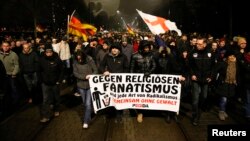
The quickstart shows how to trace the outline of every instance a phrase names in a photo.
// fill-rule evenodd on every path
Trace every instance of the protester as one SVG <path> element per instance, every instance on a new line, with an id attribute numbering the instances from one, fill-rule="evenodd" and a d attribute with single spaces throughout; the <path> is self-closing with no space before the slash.
<path id="1" fill-rule="evenodd" d="M 100 65 L 100 69 L 102 73 L 106 76 L 110 74 L 111 73 L 127 73 L 128 71 L 128 60 L 126 56 L 122 53 L 122 51 L 121 47 L 119 43 L 113 43 L 110 47 L 109 53 L 105 55 L 105 56 Z M 123 111 L 121 110 L 116 110 L 116 121 L 120 122 L 122 121 L 122 117 Z"/>
<path id="2" fill-rule="evenodd" d="M 51 44 L 46 44 L 45 51 L 44 55 L 41 57 L 40 62 L 40 68 L 42 85 L 43 97 L 43 103 L 41 107 L 41 114 L 42 120 L 41 118 L 40 122 L 44 123 L 49 121 L 51 117 L 50 112 L 50 105 L 53 105 L 54 116 L 56 117 L 59 116 L 60 96 L 60 84 L 63 78 L 63 66 L 62 62 L 59 57 L 58 54 L 53 51 L 53 48 Z"/>
<path id="3" fill-rule="evenodd" d="M 32 103 L 34 98 L 35 98 L 36 89 L 38 82 L 38 72 L 39 58 L 36 52 L 33 51 L 30 45 L 30 44 L 27 43 L 23 45 L 23 51 L 20 53 L 19 57 L 20 67 L 21 73 L 25 81 L 26 86 L 28 90 L 27 92 L 28 100 L 29 103 Z"/>
<path id="4" fill-rule="evenodd" d="M 172 54 L 168 54 L 166 50 L 167 49 L 163 49 L 160 53 L 159 58 L 157 61 L 157 73 L 162 74 L 176 74 L 178 67 L 178 65 Z M 176 113 L 169 111 L 165 112 L 166 114 L 165 119 L 167 123 L 170 123 L 172 118 L 174 118 L 176 122 L 177 121 L 177 117 Z"/>
<path id="5" fill-rule="evenodd" d="M 243 75 L 242 83 L 243 83 L 242 85 L 244 86 L 244 90 L 246 94 L 246 99 L 245 104 L 244 104 L 246 109 L 245 110 L 245 116 L 249 124 L 250 122 L 250 47 L 246 48 L 243 58 L 243 60 L 239 60 L 242 62 L 240 62 L 242 67 L 241 66 L 242 70 L 242 77 Z"/>
<path id="6" fill-rule="evenodd" d="M 123 54 L 125 54 L 127 56 L 128 60 L 128 64 L 130 64 L 131 57 L 133 53 L 133 46 L 132 45 L 128 43 L 128 41 L 127 37 L 123 37 L 122 40 L 122 45 L 121 46 Z"/>
<path id="7" fill-rule="evenodd" d="M 143 73 L 145 77 L 149 76 L 150 74 L 154 73 L 154 72 L 156 68 L 156 63 L 152 52 L 151 51 L 151 45 L 148 41 L 144 40 L 142 40 L 139 44 L 139 51 L 132 56 L 131 61 L 130 69 L 130 73 Z M 142 110 L 137 109 L 136 111 L 137 113 L 137 120 L 140 124 L 143 120 L 143 115 Z"/>
<path id="8" fill-rule="evenodd" d="M 17 104 L 21 96 L 20 97 L 20 92 L 18 90 L 17 81 L 18 83 L 17 77 L 20 71 L 19 64 L 19 58 L 16 53 L 11 50 L 10 48 L 10 44 L 8 42 L 4 41 L 1 46 L 0 55 L 0 59 L 3 63 L 6 70 L 7 76 L 7 86 L 11 88 L 7 89 L 10 91 L 12 100 L 12 102 L 15 106 Z"/>
<path id="9" fill-rule="evenodd" d="M 64 36 L 61 41 L 62 42 L 58 43 L 59 48 L 58 53 L 59 51 L 59 56 L 63 63 L 64 67 L 64 77 L 62 82 L 65 83 L 68 81 L 69 81 L 69 76 L 71 64 L 70 66 L 70 60 L 71 56 L 69 44 L 68 45 L 67 38 L 68 40 L 67 36 Z"/>
<path id="10" fill-rule="evenodd" d="M 232 50 L 227 50 L 226 54 L 225 55 L 226 60 L 224 61 L 218 62 L 216 65 L 216 72 L 219 77 L 218 77 L 216 81 L 217 87 L 215 90 L 216 94 L 220 96 L 219 103 L 219 111 L 218 115 L 219 119 L 223 121 L 227 118 L 228 118 L 228 114 L 226 112 L 227 108 L 227 104 L 229 100 L 232 100 L 236 93 L 236 86 L 239 82 L 239 68 L 237 64 L 237 61 L 235 52 Z"/>
<path id="11" fill-rule="evenodd" d="M 97 67 L 99 70 L 100 73 L 100 65 L 103 60 L 105 56 L 105 55 L 109 53 L 109 50 L 111 43 L 107 41 L 104 41 L 104 42 L 101 49 L 99 50 L 98 51 L 96 57 L 96 61 Z"/>
<path id="12" fill-rule="evenodd" d="M 190 70 L 192 83 L 192 124 L 195 126 L 199 125 L 199 121 L 201 116 L 201 108 L 205 106 L 204 104 L 207 97 L 208 89 L 208 84 L 212 81 L 213 75 L 213 70 L 215 62 L 214 58 L 208 48 L 206 48 L 207 44 L 205 38 L 199 37 L 201 38 L 197 38 L 196 48 L 194 49 L 190 52 L 189 61 Z"/>
<path id="13" fill-rule="evenodd" d="M 77 85 L 78 91 L 80 94 L 82 98 L 84 107 L 84 111 L 85 111 L 83 115 L 83 123 L 82 127 L 86 129 L 88 127 L 91 120 L 92 107 L 92 103 L 91 96 L 90 87 L 88 79 L 89 79 L 91 74 L 97 74 L 98 72 L 97 68 L 94 61 L 91 57 L 87 55 L 83 52 L 82 51 L 78 51 L 76 54 L 76 60 L 73 65 L 73 73 L 74 75 L 77 79 Z"/>

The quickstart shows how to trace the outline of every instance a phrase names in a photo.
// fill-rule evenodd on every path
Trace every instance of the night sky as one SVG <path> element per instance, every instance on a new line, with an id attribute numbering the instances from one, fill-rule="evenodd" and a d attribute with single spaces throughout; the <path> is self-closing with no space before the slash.
<path id="1" fill-rule="evenodd" d="M 103 25 L 108 29 L 115 29 L 119 28 L 118 22 L 122 16 L 127 23 L 132 23 L 136 17 L 140 24 L 139 24 L 137 28 L 141 28 L 145 27 L 144 23 L 142 22 L 135 9 L 138 9 L 146 13 L 147 13 L 165 18 L 175 22 L 180 29 L 185 32 L 194 32 L 192 31 L 205 32 L 220 35 L 233 33 L 233 35 L 242 34 L 249 34 L 249 24 L 248 20 L 249 7 L 244 0 L 238 0 L 233 2 L 228 0 L 7 0 L 0 0 L 0 26 L 19 26 L 19 25 L 31 27 L 34 25 L 34 18 L 36 18 L 38 24 L 48 25 L 52 25 L 59 28 L 60 26 L 65 27 L 67 22 L 67 15 L 76 10 L 76 14 L 82 21 L 93 24 L 97 26 Z M 116 10 L 120 10 L 120 14 L 117 14 Z"/>

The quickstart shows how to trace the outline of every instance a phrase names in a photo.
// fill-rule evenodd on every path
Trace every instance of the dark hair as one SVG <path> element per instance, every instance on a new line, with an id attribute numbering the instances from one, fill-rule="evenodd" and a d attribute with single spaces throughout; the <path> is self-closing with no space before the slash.
<path id="1" fill-rule="evenodd" d="M 139 47 L 139 51 L 142 52 L 144 51 L 142 50 L 146 47 L 149 47 L 150 49 L 151 43 L 150 42 L 146 40 L 142 40 L 141 42 L 140 40 Z"/>
<path id="2" fill-rule="evenodd" d="M 231 56 L 232 55 L 236 56 L 236 53 L 234 49 L 230 48 L 226 50 L 225 57 Z"/>
<path id="3" fill-rule="evenodd" d="M 107 44 L 110 48 L 111 44 L 110 41 L 106 40 L 102 43 L 105 44 Z"/>
<path id="4" fill-rule="evenodd" d="M 77 52 L 75 54 L 75 59 L 77 62 L 77 56 L 81 56 L 81 57 L 83 61 L 82 63 L 85 64 L 87 63 L 87 54 L 85 53 L 81 50 L 77 50 Z"/>
<path id="5" fill-rule="evenodd" d="M 120 43 L 116 42 L 112 43 L 110 47 L 110 52 L 113 48 L 117 48 L 120 52 L 122 51 Z"/>

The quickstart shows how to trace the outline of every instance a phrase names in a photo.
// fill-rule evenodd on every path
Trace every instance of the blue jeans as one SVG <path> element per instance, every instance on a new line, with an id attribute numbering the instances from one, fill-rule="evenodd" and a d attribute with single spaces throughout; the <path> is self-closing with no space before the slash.
<path id="1" fill-rule="evenodd" d="M 64 66 L 64 75 L 63 79 L 66 80 L 68 80 L 70 75 L 69 68 L 70 70 L 70 60 L 68 59 L 69 60 L 64 60 L 62 61 Z"/>
<path id="2" fill-rule="evenodd" d="M 87 89 L 78 88 L 78 92 L 79 92 L 82 98 L 83 103 L 85 111 L 83 117 L 83 119 L 84 123 L 89 124 L 89 123 L 91 119 L 92 106 L 91 93 L 89 88 Z"/>
<path id="3" fill-rule="evenodd" d="M 250 118 L 250 89 L 246 89 L 246 96 L 247 94 L 246 99 L 246 117 Z"/>
<path id="4" fill-rule="evenodd" d="M 50 116 L 50 105 L 52 104 L 54 108 L 54 111 L 57 112 L 59 111 L 60 99 L 60 90 L 59 85 L 45 85 L 47 84 L 42 83 L 43 99 L 43 103 L 41 109 L 41 113 L 42 117 L 49 118 L 50 118 L 51 114 Z"/>
<path id="5" fill-rule="evenodd" d="M 205 101 L 207 97 L 208 89 L 208 84 L 201 84 L 193 81 L 192 84 L 192 114 L 193 118 L 199 119 L 200 117 L 200 113 L 201 115 L 200 110 L 201 106 L 204 106 Z"/>
<path id="6" fill-rule="evenodd" d="M 35 72 L 33 73 L 27 74 L 23 74 L 24 79 L 28 90 L 29 95 L 28 95 L 30 99 L 32 97 L 31 93 L 32 95 L 32 90 L 37 87 L 38 79 L 37 73 Z"/>
<path id="7" fill-rule="evenodd" d="M 225 111 L 226 110 L 227 98 L 228 97 L 221 97 L 220 100 L 219 104 L 220 110 L 221 111 Z"/>
<path id="8" fill-rule="evenodd" d="M 10 87 L 10 89 L 12 101 L 14 103 L 18 102 L 20 97 L 20 94 L 17 87 L 18 83 L 17 85 L 18 82 L 17 77 L 13 78 L 11 77 L 13 76 L 9 75 L 7 76 L 7 80 L 6 80 Z M 0 80 L 0 81 L 4 81 L 2 80 Z"/>

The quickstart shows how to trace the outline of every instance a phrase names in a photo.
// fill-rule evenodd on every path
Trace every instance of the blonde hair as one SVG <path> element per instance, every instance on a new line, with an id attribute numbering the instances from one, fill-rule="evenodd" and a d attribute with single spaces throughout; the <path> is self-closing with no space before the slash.
<path id="1" fill-rule="evenodd" d="M 238 37 L 238 45 L 243 44 L 241 43 L 246 43 L 246 38 L 242 37 Z"/>

